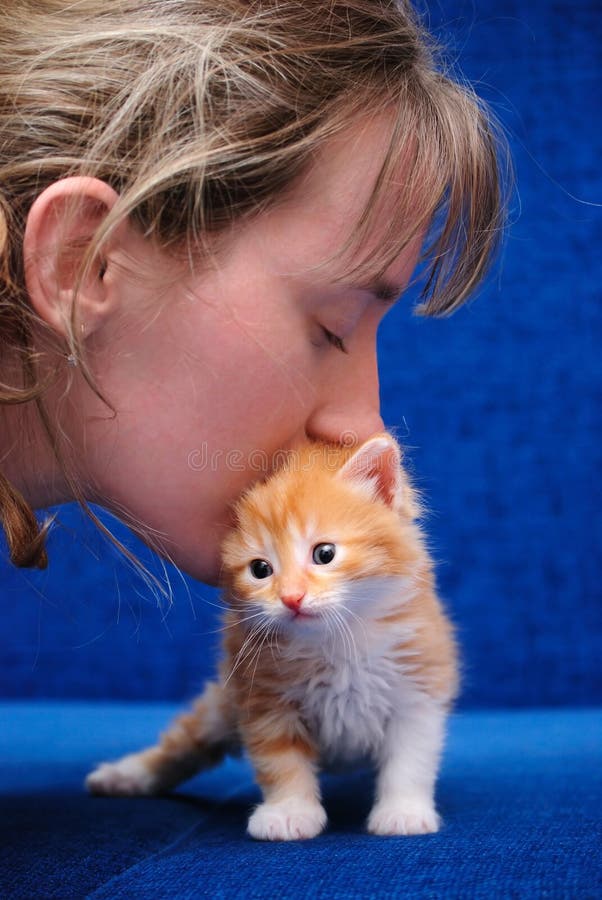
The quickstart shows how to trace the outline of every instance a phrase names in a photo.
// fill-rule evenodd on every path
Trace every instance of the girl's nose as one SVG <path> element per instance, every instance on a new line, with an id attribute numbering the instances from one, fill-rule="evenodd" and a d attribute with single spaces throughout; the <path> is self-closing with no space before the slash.
<path id="1" fill-rule="evenodd" d="M 306 423 L 306 433 L 309 438 L 350 446 L 361 443 L 385 428 L 380 413 L 379 384 L 375 349 L 373 341 L 369 349 L 343 360 L 335 376 L 321 386 L 315 407 Z"/>
<path id="2" fill-rule="evenodd" d="M 384 423 L 377 409 L 373 410 L 354 411 L 323 409 L 317 414 L 313 416 L 306 429 L 307 436 L 312 439 L 338 444 L 348 447 L 352 447 L 361 444 L 376 433 L 384 430 Z"/>

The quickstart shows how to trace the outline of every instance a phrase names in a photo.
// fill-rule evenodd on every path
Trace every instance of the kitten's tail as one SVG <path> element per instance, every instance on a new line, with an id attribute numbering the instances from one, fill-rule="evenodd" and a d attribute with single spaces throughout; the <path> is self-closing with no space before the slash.
<path id="1" fill-rule="evenodd" d="M 217 765 L 228 752 L 237 752 L 240 747 L 235 719 L 222 686 L 216 683 L 208 683 L 203 694 L 195 703 L 192 711 L 179 716 L 161 737 L 157 745 L 141 752 L 129 755 L 114 763 L 103 763 L 86 778 L 86 786 L 92 793 L 108 795 L 128 795 L 164 793 L 204 769 Z"/>

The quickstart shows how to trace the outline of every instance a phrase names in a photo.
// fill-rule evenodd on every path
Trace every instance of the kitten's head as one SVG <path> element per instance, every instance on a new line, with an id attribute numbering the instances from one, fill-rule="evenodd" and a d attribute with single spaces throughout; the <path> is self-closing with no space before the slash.
<path id="1" fill-rule="evenodd" d="M 223 545 L 223 576 L 229 600 L 242 619 L 260 616 L 291 630 L 326 627 L 332 617 L 343 613 L 367 615 L 387 584 L 410 581 L 422 554 L 418 529 L 413 523 L 418 514 L 417 498 L 401 467 L 399 446 L 389 434 L 381 434 L 372 438 L 354 451 L 315 442 L 291 453 L 286 464 L 266 481 L 252 486 L 235 507 L 236 524 Z"/>

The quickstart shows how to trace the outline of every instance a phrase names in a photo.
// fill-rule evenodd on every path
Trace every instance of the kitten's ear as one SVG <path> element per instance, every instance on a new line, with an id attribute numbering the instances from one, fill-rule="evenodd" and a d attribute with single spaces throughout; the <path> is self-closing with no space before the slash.
<path id="1" fill-rule="evenodd" d="M 392 508 L 398 508 L 403 487 L 401 473 L 401 451 L 394 439 L 389 434 L 380 434 L 370 439 L 358 448 L 337 473 L 337 477 L 352 482 L 375 499 L 379 499 Z"/>

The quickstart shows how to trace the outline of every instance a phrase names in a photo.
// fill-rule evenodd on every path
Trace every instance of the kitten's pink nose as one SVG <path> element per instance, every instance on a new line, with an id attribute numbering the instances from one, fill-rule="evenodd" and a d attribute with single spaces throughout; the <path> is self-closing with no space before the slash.
<path id="1" fill-rule="evenodd" d="M 305 592 L 295 592 L 281 595 L 281 601 L 285 606 L 295 612 L 299 612 L 303 600 L 305 596 Z"/>

